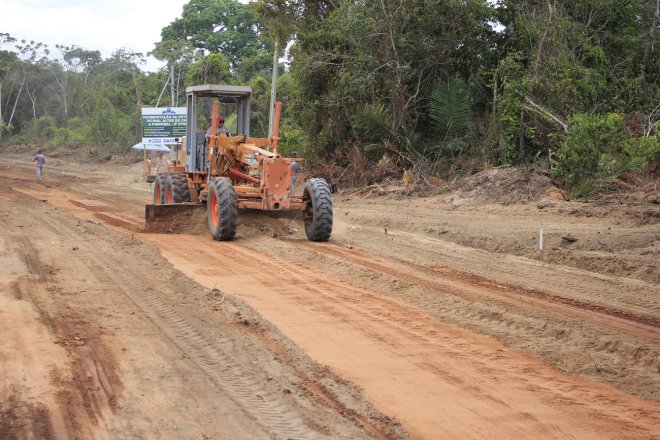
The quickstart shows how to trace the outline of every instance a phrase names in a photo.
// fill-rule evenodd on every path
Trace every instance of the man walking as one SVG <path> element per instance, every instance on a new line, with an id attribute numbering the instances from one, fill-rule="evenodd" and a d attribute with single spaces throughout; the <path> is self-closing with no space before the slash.
<path id="1" fill-rule="evenodd" d="M 37 153 L 32 160 L 35 163 L 37 180 L 40 182 L 44 179 L 42 177 L 43 167 L 46 161 L 46 159 L 42 152 L 42 150 L 38 150 Z"/>
<path id="2" fill-rule="evenodd" d="M 297 158 L 297 154 L 296 152 L 292 152 L 291 156 L 293 160 L 290 165 L 291 167 L 290 191 L 290 194 L 293 195 L 295 190 L 295 186 L 296 178 L 299 171 L 300 173 L 301 168 L 296 158 Z"/>

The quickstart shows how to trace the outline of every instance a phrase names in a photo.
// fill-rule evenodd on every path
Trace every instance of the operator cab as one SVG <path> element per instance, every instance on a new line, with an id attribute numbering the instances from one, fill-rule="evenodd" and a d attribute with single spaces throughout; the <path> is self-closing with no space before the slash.
<path id="1" fill-rule="evenodd" d="M 207 170 L 206 132 L 210 126 L 211 102 L 215 99 L 219 100 L 225 109 L 230 108 L 231 112 L 236 114 L 236 122 L 230 128 L 232 135 L 242 135 L 246 138 L 250 136 L 250 99 L 252 91 L 250 86 L 221 85 L 208 84 L 204 85 L 192 86 L 186 89 L 187 105 L 187 118 L 185 168 L 187 172 L 202 172 Z"/>

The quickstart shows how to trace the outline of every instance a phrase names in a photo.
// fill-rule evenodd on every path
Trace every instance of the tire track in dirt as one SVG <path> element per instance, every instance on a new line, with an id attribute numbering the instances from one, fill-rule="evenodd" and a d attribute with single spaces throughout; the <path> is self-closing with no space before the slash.
<path id="1" fill-rule="evenodd" d="M 19 294 L 30 301 L 36 308 L 42 321 L 57 339 L 57 344 L 66 348 L 71 357 L 71 378 L 66 378 L 53 373 L 53 381 L 61 386 L 57 394 L 60 406 L 64 411 L 69 431 L 84 436 L 93 435 L 83 430 L 90 428 L 81 424 L 80 415 L 84 412 L 92 426 L 104 426 L 109 414 L 115 414 L 117 409 L 117 400 L 121 393 L 122 385 L 115 371 L 116 367 L 114 360 L 108 353 L 106 348 L 95 338 L 86 338 L 75 336 L 82 328 L 80 317 L 67 316 L 67 320 L 75 323 L 76 329 L 62 325 L 62 320 L 50 314 L 36 293 L 40 289 L 34 283 L 23 280 L 15 286 Z M 97 438 L 104 438 L 98 430 L 93 436 Z M 71 389 L 78 390 L 77 396 Z"/>
<path id="2" fill-rule="evenodd" d="M 564 313 L 604 326 L 623 331 L 660 342 L 660 316 L 642 315 L 572 299 L 532 289 L 498 283 L 471 274 L 442 267 L 427 267 L 413 262 L 402 260 L 400 266 L 374 258 L 355 249 L 350 250 L 335 244 L 329 244 L 322 249 L 323 256 L 333 255 L 339 261 L 348 261 L 382 273 L 386 273 L 406 282 L 420 285 L 432 292 L 455 295 L 471 300 L 478 300 L 481 295 L 505 301 L 514 306 L 520 304 L 521 298 L 525 298 L 525 305 L 533 305 L 541 309 Z M 319 252 L 318 247 L 306 242 L 296 243 L 314 252 Z M 636 305 L 641 307 L 648 306 L 649 310 L 655 310 L 654 305 L 640 299 Z M 406 270 L 405 266 L 413 266 L 416 270 Z M 441 278 L 429 276 L 434 273 L 440 274 Z"/>
<path id="3" fill-rule="evenodd" d="M 210 342 L 191 324 L 177 312 L 154 290 L 144 286 L 140 274 L 129 270 L 120 273 L 113 271 L 111 267 L 126 267 L 123 261 L 116 261 L 112 264 L 112 257 L 106 254 L 102 261 L 96 257 L 96 251 L 81 241 L 80 252 L 86 254 L 102 282 L 115 286 L 145 314 L 149 317 L 156 327 L 160 328 L 192 362 L 200 368 L 218 388 L 226 392 L 239 407 L 259 424 L 264 431 L 278 438 L 315 439 L 324 437 L 319 433 L 309 429 L 299 415 L 288 409 L 255 380 L 243 366 L 235 364 L 230 356 L 220 349 L 224 344 L 231 345 L 231 341 L 227 339 Z M 77 232 L 54 219 L 44 218 L 45 222 L 54 230 L 63 236 L 73 236 Z"/>
<path id="4" fill-rule="evenodd" d="M 471 201 L 466 205 L 458 206 L 448 202 L 447 198 L 367 200 L 349 197 L 339 197 L 339 205 L 346 215 L 339 217 L 340 222 L 347 221 L 357 230 L 363 228 L 382 233 L 385 226 L 393 235 L 412 233 L 418 240 L 423 237 L 433 240 L 438 239 L 458 245 L 490 251 L 499 258 L 511 254 L 546 263 L 554 263 L 617 277 L 627 277 L 657 284 L 660 280 L 660 273 L 650 257 L 656 253 L 653 220 L 658 217 L 657 209 L 650 206 L 646 213 L 639 213 L 640 206 L 624 214 L 622 219 L 618 208 L 608 213 L 606 207 L 591 203 L 561 202 L 547 211 L 537 205 L 512 205 L 505 207 L 497 204 L 498 200 L 491 200 L 492 204 L 485 205 Z M 538 251 L 538 232 L 542 225 L 544 230 L 545 251 Z M 574 244 L 564 241 L 563 237 L 574 234 L 580 243 Z M 580 212 L 590 217 L 581 222 Z M 462 270 L 473 271 L 468 267 Z"/>
<path id="5" fill-rule="evenodd" d="M 345 319 L 347 315 L 342 313 L 341 311 L 335 311 L 337 310 L 333 311 L 333 315 L 336 315 L 337 318 Z M 270 283 L 264 283 L 264 287 L 271 289 L 273 288 Z M 428 370 L 438 369 L 437 367 L 433 367 L 432 365 L 428 364 L 427 367 Z M 294 285 L 299 286 L 304 286 L 304 284 L 300 284 L 298 281 L 294 280 L 296 284 Z M 372 234 L 374 235 L 369 238 L 373 239 L 374 238 L 378 239 L 377 234 Z M 261 267 L 257 268 L 253 270 L 257 271 L 261 270 Z M 438 374 L 443 374 L 443 370 L 439 370 Z M 313 304 L 315 302 L 313 301 L 309 301 L 309 304 Z M 306 270 L 303 265 L 302 267 L 302 271 Z M 453 376 L 448 375 L 449 379 Z M 468 385 L 463 384 L 463 386 L 467 387 Z M 644 414 L 642 414 L 642 419 L 644 416 Z M 245 285 L 249 287 L 249 284 Z M 387 344 L 387 341 L 383 342 Z M 459 378 L 461 377 L 459 376 L 455 376 Z M 406 249 L 404 248 L 398 248 L 401 249 Z M 382 239 L 382 234 L 380 236 Z M 502 401 L 502 399 L 498 400 Z M 250 293 L 247 294 L 250 295 Z M 529 434 L 529 432 L 526 433 Z M 216 274 L 217 276 L 217 271 Z M 255 296 L 257 295 L 252 295 Z"/>
<path id="6" fill-rule="evenodd" d="M 308 267 L 296 265 L 275 255 L 257 252 L 238 242 L 210 243 L 205 237 L 177 236 L 172 240 L 160 240 L 158 244 L 170 260 L 181 270 L 209 287 L 216 285 L 245 299 L 318 361 L 328 365 L 363 388 L 384 413 L 396 416 L 410 432 L 423 438 L 437 438 L 444 435 L 468 438 L 459 426 L 471 426 L 471 436 L 495 438 L 529 437 L 532 431 L 535 438 L 554 438 L 558 436 L 581 438 L 634 438 L 648 436 L 660 419 L 657 406 L 631 397 L 608 386 L 593 384 L 561 373 L 524 354 L 505 348 L 492 340 L 439 322 L 420 310 L 398 300 L 333 280 Z M 197 249 L 195 259 L 213 260 L 221 270 L 199 267 L 179 249 Z M 243 269 L 250 266 L 256 269 L 247 275 Z M 158 236 L 146 236 L 156 243 Z M 598 419 L 598 423 L 583 422 Z"/>
<path id="7" fill-rule="evenodd" d="M 116 410 L 116 390 L 122 386 L 114 374 L 114 361 L 97 341 L 85 340 L 74 336 L 78 328 L 64 328 L 48 309 L 48 299 L 53 293 L 53 283 L 57 270 L 39 259 L 39 251 L 32 244 L 32 240 L 43 235 L 43 229 L 35 230 L 32 222 L 23 223 L 21 216 L 3 215 L 0 219 L 0 230 L 8 245 L 3 247 L 3 255 L 14 255 L 26 273 L 12 281 L 10 288 L 14 297 L 23 303 L 19 306 L 23 311 L 12 315 L 8 322 L 21 322 L 21 329 L 15 336 L 3 331 L 4 342 L 12 344 L 16 341 L 24 341 L 16 358 L 29 357 L 34 350 L 40 351 L 39 356 L 35 356 L 30 364 L 21 366 L 24 375 L 30 372 L 41 377 L 31 379 L 29 389 L 20 396 L 7 396 L 17 402 L 20 398 L 29 400 L 17 403 L 18 407 L 32 404 L 30 394 L 37 393 L 40 424 L 48 423 L 47 433 L 41 428 L 35 431 L 31 420 L 19 418 L 11 422 L 16 424 L 15 430 L 4 432 L 28 438 L 104 438 L 94 426 L 100 425 L 104 414 Z M 6 188 L 1 201 L 10 201 L 12 206 L 9 210 L 15 209 L 20 195 Z M 29 322 L 25 308 L 30 308 L 38 318 L 39 322 Z M 43 205 L 36 201 L 32 201 L 31 209 L 41 215 Z M 51 346 L 44 345 L 43 338 L 52 339 Z M 80 327 L 78 319 L 69 317 L 76 327 Z M 48 373 L 41 371 L 46 364 L 49 369 Z M 1 207 L 0 212 L 7 212 L 7 207 Z M 24 202 L 18 209 L 27 207 Z M 65 356 L 57 354 L 65 351 Z"/>
<path id="8" fill-rule="evenodd" d="M 296 373 L 297 368 L 302 368 L 297 358 L 289 358 L 287 367 L 298 376 L 303 378 L 303 382 L 296 384 L 322 406 L 332 408 L 343 418 L 351 421 L 356 426 L 369 432 L 373 438 L 384 439 L 404 438 L 406 436 L 400 433 L 398 424 L 387 417 L 383 417 L 371 409 L 368 404 L 362 403 L 360 395 L 348 390 L 338 389 L 329 377 L 322 380 L 310 380 L 309 371 Z M 76 204 L 71 204 L 70 200 L 74 194 L 48 188 L 48 203 L 73 213 L 77 218 L 82 218 L 95 224 L 99 224 L 86 209 L 82 209 Z M 20 192 L 31 197 L 39 197 L 40 193 L 31 188 L 20 188 Z M 104 284 L 116 285 L 116 280 L 107 279 Z M 336 431 L 342 429 L 338 426 L 329 430 L 324 428 L 319 431 Z M 309 425 L 318 426 L 317 420 L 311 419 Z M 271 347 L 271 343 L 275 341 L 265 340 L 264 345 Z M 125 228 L 110 227 L 109 228 L 126 232 Z M 101 269 L 97 263 L 95 267 L 95 273 Z M 346 400 L 345 395 L 352 395 L 352 399 Z M 81 250 L 77 253 L 87 254 L 90 252 Z M 90 197 L 81 195 L 80 198 L 88 199 Z M 162 235 L 159 237 L 173 237 L 168 235 Z M 256 334 L 260 339 L 263 335 Z M 285 394 L 290 392 L 287 388 Z M 283 412 L 278 408 L 278 413 Z M 241 331 L 246 331 L 242 327 Z M 350 384 L 346 386 L 351 388 Z"/>
<path id="9" fill-rule="evenodd" d="M 438 319 L 476 332 L 494 337 L 507 346 L 532 353 L 565 372 L 577 374 L 597 382 L 613 384 L 621 389 L 646 399 L 658 401 L 660 380 L 657 373 L 660 344 L 638 336 L 576 318 L 553 309 L 545 310 L 527 302 L 524 298 L 510 302 L 478 294 L 481 284 L 464 286 L 473 292 L 440 293 L 422 285 L 401 280 L 396 275 L 354 263 L 350 258 L 338 258 L 332 253 L 325 255 L 326 247 L 342 246 L 333 242 L 320 245 L 315 245 L 304 240 L 284 238 L 275 242 L 261 238 L 249 240 L 249 245 L 284 256 L 289 260 L 312 266 L 332 277 L 396 298 L 420 308 Z M 442 285 L 446 284 L 440 274 L 435 274 L 424 266 L 404 261 L 395 255 L 390 258 L 381 254 L 367 256 L 371 260 L 416 274 L 421 266 L 419 275 L 431 277 Z M 347 246 L 345 251 L 368 255 L 356 247 Z M 486 279 L 485 286 L 501 285 Z"/>
<path id="10" fill-rule="evenodd" d="M 490 279 L 499 284 L 500 279 L 519 280 L 518 285 L 527 287 L 534 291 L 542 291 L 557 297 L 564 297 L 566 302 L 584 298 L 584 303 L 616 310 L 623 315 L 638 316 L 645 320 L 652 319 L 657 320 L 657 316 L 648 311 L 660 312 L 660 291 L 656 285 L 637 280 L 610 276 L 569 267 L 529 259 L 512 255 L 501 255 L 474 248 L 470 248 L 438 239 L 426 237 L 422 239 L 414 234 L 403 231 L 390 231 L 384 236 L 382 231 L 367 227 L 361 227 L 357 229 L 346 228 L 349 238 L 337 243 L 349 245 L 357 241 L 364 250 L 370 251 L 370 243 L 378 243 L 387 240 L 388 257 L 415 264 L 418 260 L 440 262 L 445 261 L 450 262 L 454 270 L 463 272 L 467 270 L 477 278 Z M 494 257 L 498 260 L 497 271 L 493 274 L 491 261 Z M 648 292 L 647 299 L 639 292 Z M 580 284 L 575 283 L 576 278 L 580 280 Z M 511 284 L 509 280 L 501 284 Z M 406 256 L 404 260 L 398 256 Z"/>

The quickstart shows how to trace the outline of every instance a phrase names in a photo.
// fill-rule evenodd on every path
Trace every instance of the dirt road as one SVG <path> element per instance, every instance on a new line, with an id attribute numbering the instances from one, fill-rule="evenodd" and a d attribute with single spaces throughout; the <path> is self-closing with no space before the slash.
<path id="1" fill-rule="evenodd" d="M 535 199 L 506 205 L 486 203 L 466 190 L 424 199 L 397 199 L 381 194 L 338 195 L 335 199 L 335 229 L 330 243 L 310 243 L 305 239 L 301 221 L 243 214 L 235 242 L 214 242 L 205 232 L 201 214 L 191 215 L 184 231 L 168 234 L 142 233 L 140 221 L 150 188 L 140 181 L 140 166 L 116 163 L 71 165 L 57 158 L 50 160 L 45 185 L 36 184 L 25 156 L 2 153 L 0 161 L 0 321 L 0 438 L 160 438 L 193 439 L 318 438 L 436 439 L 441 438 L 530 438 L 621 439 L 660 438 L 660 274 L 657 268 L 659 225 L 657 204 L 644 203 L 616 208 Z M 538 251 L 539 228 L 544 228 L 545 248 Z"/>

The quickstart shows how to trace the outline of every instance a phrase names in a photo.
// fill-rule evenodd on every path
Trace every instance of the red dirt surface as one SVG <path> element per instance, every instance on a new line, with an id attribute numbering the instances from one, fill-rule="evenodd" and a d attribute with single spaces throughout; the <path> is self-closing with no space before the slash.
<path id="1" fill-rule="evenodd" d="M 652 197 L 583 203 L 564 202 L 546 178 L 520 170 L 489 170 L 447 193 L 422 198 L 400 197 L 397 188 L 379 188 L 334 196 L 335 229 L 330 243 L 307 242 L 300 218 L 277 218 L 242 211 L 236 241 L 215 243 L 205 231 L 204 210 L 178 218 L 161 233 L 145 232 L 139 221 L 150 198 L 149 185 L 140 181 L 141 165 L 70 163 L 56 157 L 47 163 L 45 184 L 35 183 L 28 157 L 3 152 L 0 156 L 0 412 L 0 439 L 132 438 L 223 439 L 293 438 L 363 439 L 514 438 L 637 439 L 660 438 L 660 273 L 657 266 L 660 209 Z M 544 228 L 545 249 L 539 250 L 539 229 Z"/>

